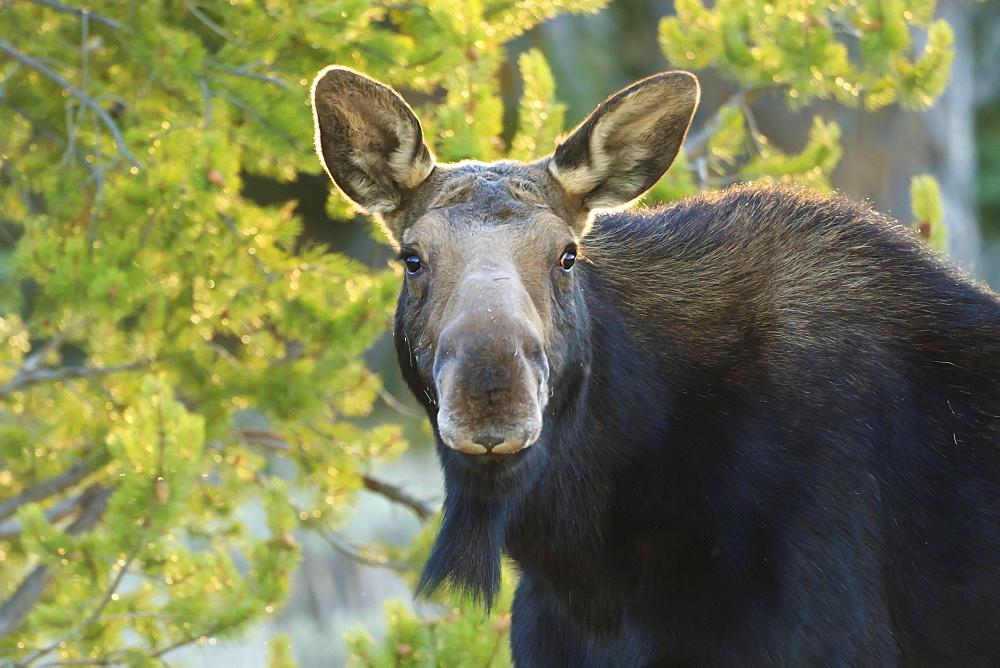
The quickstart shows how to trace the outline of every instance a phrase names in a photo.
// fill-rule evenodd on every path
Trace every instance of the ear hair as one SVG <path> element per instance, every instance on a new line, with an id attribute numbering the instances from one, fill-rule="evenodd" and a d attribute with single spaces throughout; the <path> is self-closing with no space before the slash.
<path id="1" fill-rule="evenodd" d="M 345 195 L 363 210 L 373 214 L 390 213 L 398 208 L 407 192 L 415 188 L 427 178 L 434 168 L 435 160 L 425 143 L 419 121 L 401 96 L 389 87 L 365 75 L 346 67 L 331 66 L 318 73 L 313 85 L 312 96 L 317 151 L 329 176 Z M 398 231 L 386 229 L 390 237 Z"/>
<path id="2" fill-rule="evenodd" d="M 641 196 L 662 176 L 676 157 L 685 136 L 699 99 L 699 86 L 696 78 L 691 73 L 677 71 L 659 74 L 635 83 L 609 98 L 575 129 L 560 141 L 548 165 L 550 173 L 570 195 L 577 198 L 587 211 L 623 206 Z"/>

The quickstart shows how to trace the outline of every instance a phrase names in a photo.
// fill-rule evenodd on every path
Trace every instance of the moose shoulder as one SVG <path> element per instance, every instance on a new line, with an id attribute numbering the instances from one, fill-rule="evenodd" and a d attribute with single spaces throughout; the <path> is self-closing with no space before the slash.
<path id="1" fill-rule="evenodd" d="M 909 233 L 863 206 L 797 189 L 745 187 L 701 195 L 659 208 L 610 212 L 642 195 L 668 168 L 680 147 L 699 97 L 695 77 L 676 71 L 645 79 L 609 98 L 548 156 L 534 162 L 436 164 L 414 113 L 392 89 L 345 67 L 321 71 L 313 88 L 318 150 L 332 179 L 358 206 L 374 215 L 398 250 L 405 272 L 394 328 L 401 373 L 433 423 L 446 486 L 443 525 L 423 574 L 422 588 L 449 584 L 490 601 L 498 585 L 502 552 L 516 560 L 520 573 L 513 610 L 512 649 L 516 663 L 529 666 L 642 665 L 1000 665 L 1000 299 L 929 254 Z"/>

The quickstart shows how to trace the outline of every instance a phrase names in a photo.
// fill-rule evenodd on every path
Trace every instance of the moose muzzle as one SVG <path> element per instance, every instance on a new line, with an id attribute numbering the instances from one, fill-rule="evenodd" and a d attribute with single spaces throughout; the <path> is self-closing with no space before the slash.
<path id="1" fill-rule="evenodd" d="M 441 438 L 449 448 L 474 455 L 515 453 L 533 444 L 542 430 L 542 416 L 548 396 L 548 366 L 533 306 L 516 278 L 491 275 L 466 278 L 454 304 L 456 314 L 441 331 L 435 356 L 434 375 L 438 399 L 437 427 Z"/>

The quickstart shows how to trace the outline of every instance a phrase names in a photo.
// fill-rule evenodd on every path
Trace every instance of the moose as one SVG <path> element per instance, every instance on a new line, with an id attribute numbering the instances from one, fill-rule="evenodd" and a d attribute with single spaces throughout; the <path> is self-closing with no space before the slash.
<path id="1" fill-rule="evenodd" d="M 939 259 L 907 230 L 864 205 L 794 187 L 742 185 L 647 209 L 625 208 L 654 185 L 678 154 L 699 99 L 699 83 L 689 72 L 667 72 L 639 81 L 612 96 L 538 161 L 436 163 L 414 112 L 395 90 L 350 68 L 332 66 L 319 73 L 312 88 L 317 150 L 332 181 L 357 207 L 373 216 L 398 252 L 404 275 L 393 327 L 401 375 L 430 418 L 445 482 L 442 525 L 420 579 L 422 591 L 446 584 L 490 604 L 499 586 L 501 555 L 510 556 L 518 570 L 511 629 L 512 657 L 519 666 L 1000 666 L 1000 297 Z"/>

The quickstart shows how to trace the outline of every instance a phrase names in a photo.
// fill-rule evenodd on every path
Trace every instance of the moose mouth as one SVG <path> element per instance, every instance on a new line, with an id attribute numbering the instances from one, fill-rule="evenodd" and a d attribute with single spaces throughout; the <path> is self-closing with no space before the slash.
<path id="1" fill-rule="evenodd" d="M 444 444 L 451 449 L 475 457 L 509 456 L 529 448 L 539 439 L 543 425 L 543 412 L 547 402 L 547 366 L 542 370 L 530 364 L 520 365 L 516 383 L 505 384 L 483 391 L 461 375 L 465 371 L 456 364 L 445 366 L 438 378 L 440 403 L 436 418 L 439 436 Z M 473 373 L 481 381 L 482 375 Z"/>
<path id="2" fill-rule="evenodd" d="M 439 411 L 437 417 L 438 432 L 445 445 L 454 450 L 470 455 L 481 456 L 498 455 L 502 456 L 517 453 L 533 445 L 539 438 L 542 427 L 542 402 L 533 402 L 531 414 L 515 420 L 505 421 L 505 424 L 476 424 L 472 421 L 463 419 L 445 405 Z"/>
<path id="3" fill-rule="evenodd" d="M 462 280 L 453 307 L 457 314 L 446 318 L 435 345 L 432 376 L 438 401 L 436 420 L 440 439 L 449 449 L 478 458 L 495 456 L 508 457 L 528 448 L 537 441 L 542 431 L 543 411 L 548 400 L 549 366 L 537 313 L 524 287 L 514 279 L 516 272 L 512 269 L 501 271 L 476 271 Z"/>

